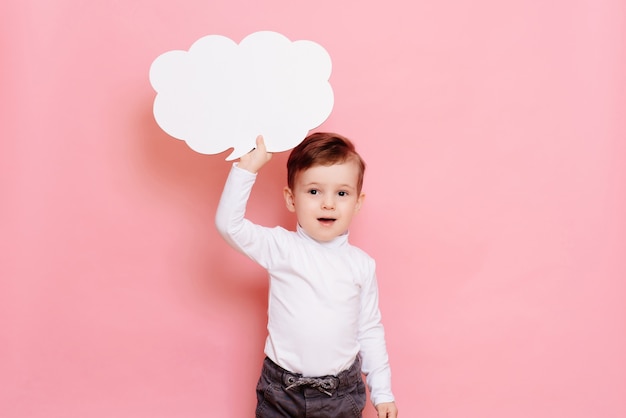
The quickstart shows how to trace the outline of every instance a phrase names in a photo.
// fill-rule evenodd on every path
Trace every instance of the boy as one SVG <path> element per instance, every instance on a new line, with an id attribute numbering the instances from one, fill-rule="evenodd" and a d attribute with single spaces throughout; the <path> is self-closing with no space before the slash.
<path id="1" fill-rule="evenodd" d="M 293 232 L 280 227 L 270 228 L 256 225 L 244 218 L 247 201 L 258 171 L 271 159 L 261 136 L 257 137 L 255 148 L 232 167 L 217 210 L 216 223 L 219 232 L 231 246 L 253 259 L 268 271 L 270 279 L 268 314 L 268 335 L 265 346 L 266 357 L 257 387 L 257 417 L 360 417 L 365 404 L 365 389 L 361 376 L 362 372 L 366 375 L 371 397 L 380 417 L 390 418 L 398 416 L 391 389 L 390 374 L 383 329 L 380 318 L 374 260 L 362 251 L 348 243 L 348 229 L 353 216 L 359 211 L 365 197 L 362 186 L 365 164 L 349 140 L 337 134 L 313 133 L 292 151 L 288 160 L 288 185 L 283 191 L 287 209 L 297 215 L 297 230 Z"/>

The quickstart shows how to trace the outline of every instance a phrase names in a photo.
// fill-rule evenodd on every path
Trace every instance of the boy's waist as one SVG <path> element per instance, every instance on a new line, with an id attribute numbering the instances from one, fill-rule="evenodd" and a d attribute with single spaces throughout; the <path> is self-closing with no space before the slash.
<path id="1" fill-rule="evenodd" d="M 281 367 L 275 363 L 267 356 L 264 361 L 264 371 L 271 380 L 279 382 L 287 389 L 302 386 L 315 387 L 321 392 L 327 393 L 329 395 L 336 391 L 339 394 L 345 391 L 349 391 L 358 381 L 358 379 L 362 379 L 361 372 L 361 360 L 358 355 L 355 360 L 349 368 L 335 375 L 306 377 L 301 374 L 292 372 Z"/>

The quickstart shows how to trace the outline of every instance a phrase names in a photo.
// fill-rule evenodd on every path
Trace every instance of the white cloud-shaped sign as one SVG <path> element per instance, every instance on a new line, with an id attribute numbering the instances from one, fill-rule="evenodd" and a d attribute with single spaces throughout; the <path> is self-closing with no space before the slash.
<path id="1" fill-rule="evenodd" d="M 195 151 L 205 154 L 218 154 L 230 148 L 235 148 L 226 160 L 236 159 L 254 148 L 256 136 L 262 134 L 269 152 L 285 151 L 298 145 L 310 131 L 324 122 L 332 110 L 334 98 L 329 80 L 332 65 L 327 51 L 317 43 L 306 40 L 292 41 L 277 32 L 263 31 L 250 34 L 238 44 L 226 37 L 219 35 L 205 36 L 196 41 L 188 51 L 176 50 L 166 52 L 155 59 L 150 68 L 150 82 L 157 93 L 153 109 L 156 122 L 167 133 L 175 138 L 183 140 Z"/>

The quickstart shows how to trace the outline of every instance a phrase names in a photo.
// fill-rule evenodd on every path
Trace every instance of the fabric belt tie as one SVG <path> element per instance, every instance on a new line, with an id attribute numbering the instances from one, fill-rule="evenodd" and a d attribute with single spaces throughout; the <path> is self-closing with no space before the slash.
<path id="1" fill-rule="evenodd" d="M 327 395 L 332 397 L 332 391 L 338 387 L 339 379 L 333 376 L 323 377 L 303 377 L 288 374 L 284 376 L 284 382 L 286 386 L 286 390 L 302 386 L 306 386 L 314 388 Z"/>

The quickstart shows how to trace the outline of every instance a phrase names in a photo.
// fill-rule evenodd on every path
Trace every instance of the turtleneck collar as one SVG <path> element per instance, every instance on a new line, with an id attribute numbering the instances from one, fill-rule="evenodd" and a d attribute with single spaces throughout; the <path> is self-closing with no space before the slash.
<path id="1" fill-rule="evenodd" d="M 304 239 L 317 243 L 317 244 L 327 248 L 338 248 L 348 243 L 348 239 L 349 231 L 329 241 L 318 241 L 313 238 L 306 233 L 299 223 L 297 225 L 297 234 Z"/>

